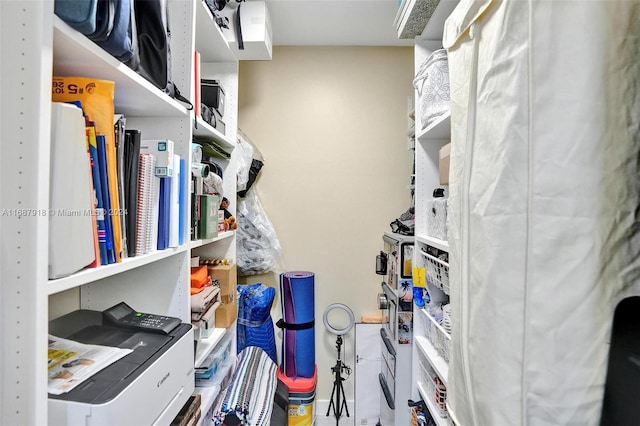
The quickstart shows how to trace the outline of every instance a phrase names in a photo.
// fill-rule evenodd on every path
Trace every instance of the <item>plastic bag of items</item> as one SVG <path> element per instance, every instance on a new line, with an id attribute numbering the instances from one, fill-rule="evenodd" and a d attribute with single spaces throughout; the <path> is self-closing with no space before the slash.
<path id="1" fill-rule="evenodd" d="M 237 239 L 237 260 L 238 272 L 240 276 L 247 276 L 280 271 L 282 267 L 281 262 L 281 247 L 277 235 L 260 202 L 255 190 L 247 191 L 245 198 L 239 198 L 237 206 L 237 219 L 238 227 L 236 235 Z"/>
<path id="2" fill-rule="evenodd" d="M 427 209 L 426 221 L 427 223 L 427 235 L 431 237 L 446 241 L 447 239 L 447 199 L 444 195 L 444 191 L 442 188 L 434 189 L 433 198 L 426 203 Z"/>
<path id="3" fill-rule="evenodd" d="M 239 129 L 237 138 L 239 150 L 238 161 L 237 184 L 237 195 L 244 198 L 246 194 L 254 184 L 264 164 L 263 156 L 260 152 L 246 135 Z"/>

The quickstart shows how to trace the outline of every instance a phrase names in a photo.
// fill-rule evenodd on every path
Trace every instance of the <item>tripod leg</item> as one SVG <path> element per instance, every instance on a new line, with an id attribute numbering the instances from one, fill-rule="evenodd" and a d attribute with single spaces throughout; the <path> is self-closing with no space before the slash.
<path id="1" fill-rule="evenodd" d="M 341 411 L 340 397 L 341 391 L 341 379 L 340 379 L 336 381 L 337 392 L 336 393 L 336 426 L 340 425 L 339 424 L 339 420 L 342 414 Z"/>
<path id="2" fill-rule="evenodd" d="M 343 406 L 347 417 L 350 417 L 347 405 L 346 398 L 342 382 L 340 382 L 340 389 L 342 393 L 343 397 L 342 405 L 340 408 L 340 413 L 342 413 Z"/>
<path id="3" fill-rule="evenodd" d="M 329 416 L 332 406 L 334 405 L 333 399 L 336 389 L 335 383 L 334 381 L 334 386 L 331 394 L 330 401 L 326 415 L 327 416 Z M 334 413 L 337 408 L 338 407 L 333 407 L 334 409 Z"/>

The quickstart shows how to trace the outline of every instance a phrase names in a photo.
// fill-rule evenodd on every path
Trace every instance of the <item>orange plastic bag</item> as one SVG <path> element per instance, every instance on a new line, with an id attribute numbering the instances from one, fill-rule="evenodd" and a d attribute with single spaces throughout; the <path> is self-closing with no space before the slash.
<path id="1" fill-rule="evenodd" d="M 191 274 L 190 278 L 191 284 L 191 294 L 196 294 L 203 290 L 207 285 L 211 285 L 212 281 L 208 273 L 208 269 L 206 265 L 191 268 Z"/>

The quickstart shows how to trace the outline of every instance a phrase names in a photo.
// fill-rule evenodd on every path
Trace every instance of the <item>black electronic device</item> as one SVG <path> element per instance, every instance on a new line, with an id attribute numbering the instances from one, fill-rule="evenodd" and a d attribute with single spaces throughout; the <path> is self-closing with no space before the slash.
<path id="1" fill-rule="evenodd" d="M 157 333 L 168 334 L 182 322 L 177 318 L 153 314 L 137 312 L 123 301 L 102 312 L 106 322 L 114 324 L 122 327 Z"/>
<path id="2" fill-rule="evenodd" d="M 605 426 L 627 425 L 638 424 L 640 409 L 636 399 L 640 393 L 640 297 L 634 296 L 622 300 L 616 308 L 614 315 L 603 403 L 600 425 Z"/>
<path id="3" fill-rule="evenodd" d="M 201 79 L 201 99 L 204 104 L 215 109 L 218 113 L 220 117 L 216 117 L 220 122 L 224 116 L 225 94 L 219 80 Z"/>

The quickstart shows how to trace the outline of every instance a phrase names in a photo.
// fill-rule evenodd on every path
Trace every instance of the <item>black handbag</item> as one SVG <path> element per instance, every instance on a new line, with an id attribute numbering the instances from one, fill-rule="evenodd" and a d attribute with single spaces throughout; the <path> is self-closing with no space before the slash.
<path id="1" fill-rule="evenodd" d="M 206 3 L 209 8 L 212 12 L 217 11 L 224 9 L 224 8 L 229 1 L 230 0 L 205 0 Z"/>
<path id="2" fill-rule="evenodd" d="M 171 71 L 171 51 L 170 47 L 171 35 L 169 24 L 169 17 L 167 5 L 167 0 L 134 0 L 134 6 L 137 35 L 137 52 L 128 64 L 135 71 L 171 97 L 187 104 L 189 109 L 193 109 L 192 103 L 182 95 L 172 80 Z"/>

